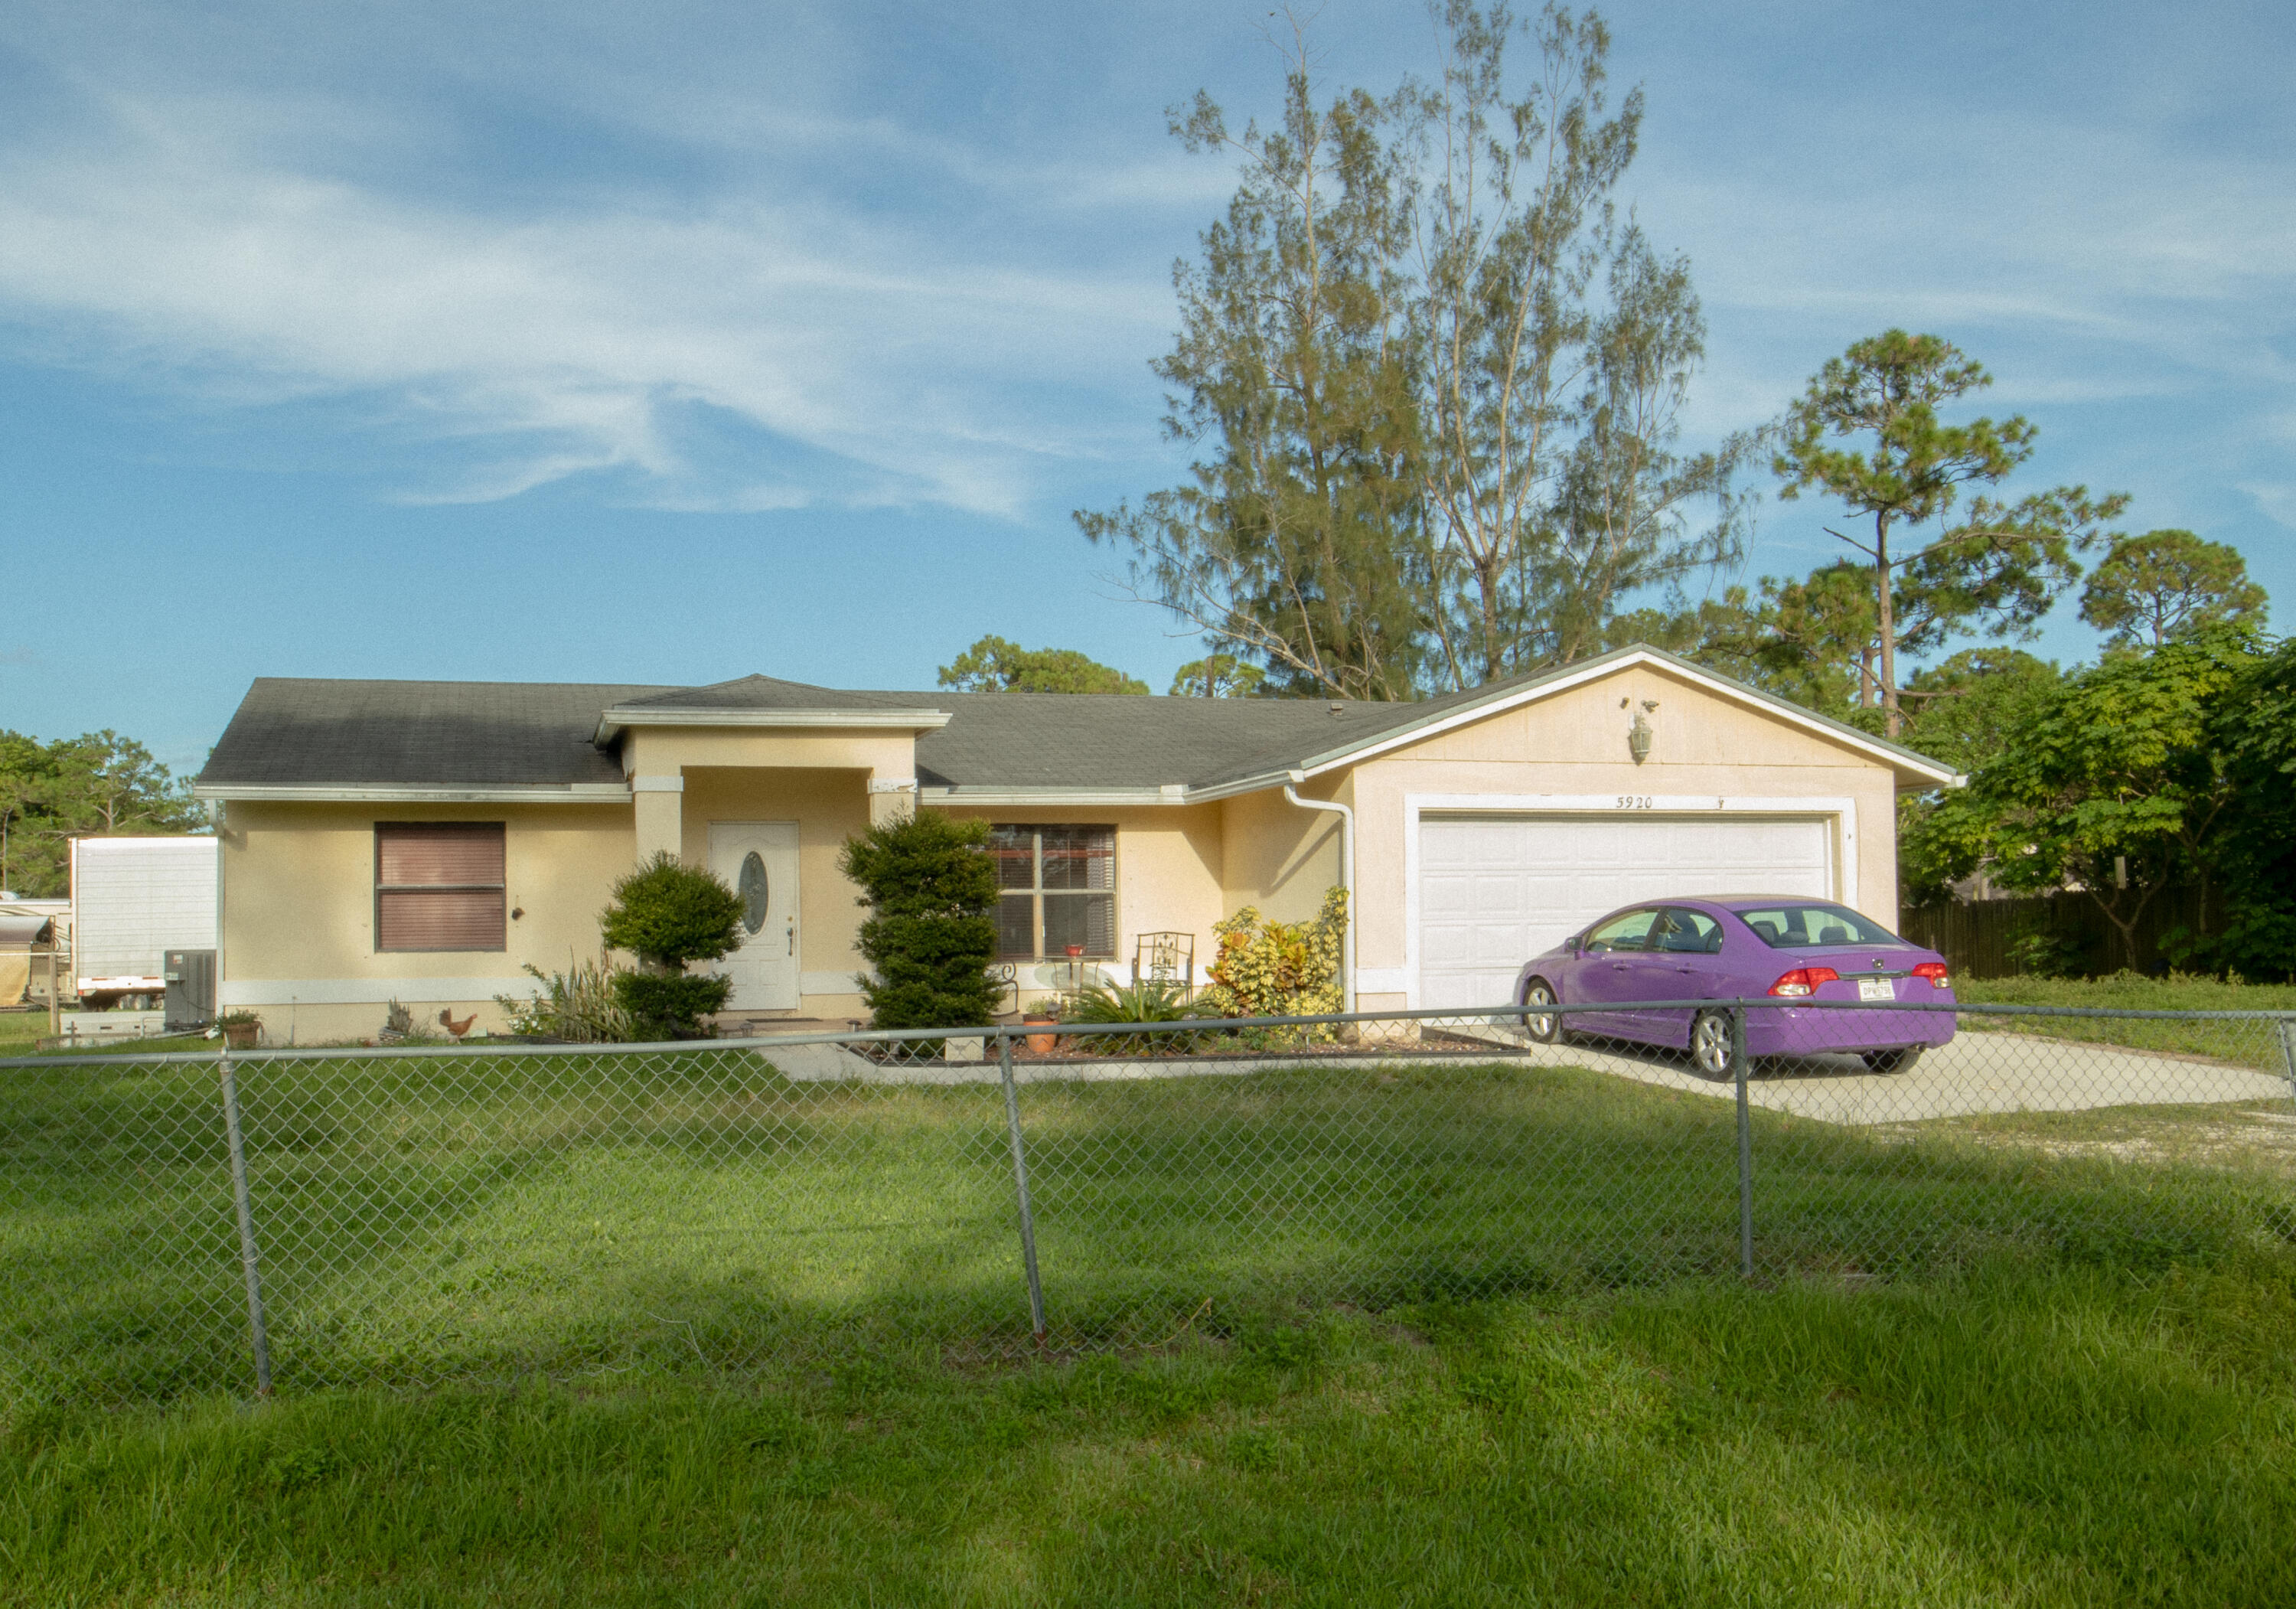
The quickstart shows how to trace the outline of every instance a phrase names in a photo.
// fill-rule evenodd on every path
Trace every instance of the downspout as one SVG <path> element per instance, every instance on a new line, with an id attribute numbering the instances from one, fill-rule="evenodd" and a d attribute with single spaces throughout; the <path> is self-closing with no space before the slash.
<path id="1" fill-rule="evenodd" d="M 1293 769 L 1283 791 L 1284 798 L 1294 806 L 1312 810 L 1336 813 L 1341 818 L 1341 883 L 1348 899 L 1348 923 L 1343 932 L 1341 965 L 1344 1013 L 1353 1014 L 1357 1009 L 1356 962 L 1356 934 L 1359 915 L 1357 907 L 1354 817 L 1351 808 L 1344 803 L 1302 798 L 1296 791 L 1296 784 L 1306 781 L 1306 772 Z"/>

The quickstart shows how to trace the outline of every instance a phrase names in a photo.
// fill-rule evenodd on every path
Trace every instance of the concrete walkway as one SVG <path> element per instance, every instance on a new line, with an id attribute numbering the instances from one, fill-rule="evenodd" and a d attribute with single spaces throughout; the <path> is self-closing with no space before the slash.
<path id="1" fill-rule="evenodd" d="M 1980 1030 L 1963 1031 L 1901 1074 L 1876 1075 L 1854 1056 L 1828 1056 L 1759 1069 L 1749 1083 L 1749 1102 L 1767 1109 L 1848 1125 L 1878 1124 L 1997 1112 L 2079 1110 L 2125 1105 L 2292 1102 L 2289 1080 L 2235 1064 L 2196 1057 Z M 1015 1067 L 1016 1082 L 1106 1081 L 1250 1074 L 1336 1065 L 1438 1067 L 1469 1060 L 1521 1066 L 1584 1068 L 1652 1085 L 1729 1098 L 1734 1086 L 1699 1074 L 1680 1053 L 1527 1044 L 1513 1030 L 1495 1026 L 1473 1031 L 1491 1043 L 1491 1053 L 1411 1054 L 1346 1058 L 1247 1057 L 1021 1061 Z M 759 1047 L 757 1053 L 794 1080 L 893 1085 L 970 1085 L 997 1081 L 995 1061 L 882 1064 L 837 1045 Z"/>

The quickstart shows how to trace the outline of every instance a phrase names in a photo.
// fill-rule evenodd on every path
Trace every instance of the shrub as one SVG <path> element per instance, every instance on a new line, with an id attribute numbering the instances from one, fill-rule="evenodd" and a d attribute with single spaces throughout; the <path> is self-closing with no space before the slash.
<path id="1" fill-rule="evenodd" d="M 1061 1001 L 1055 1015 L 1063 1023 L 1154 1023 L 1181 1022 L 1203 1014 L 1187 1002 L 1177 985 L 1145 980 L 1129 986 L 1099 985 Z"/>
<path id="2" fill-rule="evenodd" d="M 600 917 L 603 943 L 637 955 L 652 970 L 615 973 L 612 983 L 615 997 L 630 1019 L 630 1030 L 641 1038 L 688 1038 L 701 1033 L 700 1019 L 724 1007 L 731 984 L 724 978 L 685 974 L 682 969 L 691 962 L 720 958 L 739 945 L 742 901 L 721 879 L 707 870 L 688 866 L 665 851 L 614 884 L 614 901 Z"/>
<path id="3" fill-rule="evenodd" d="M 731 980 L 710 974 L 636 973 L 619 973 L 613 981 L 617 1001 L 628 1014 L 630 1037 L 647 1041 L 699 1037 L 702 1032 L 701 1019 L 723 1009 L 731 992 Z"/>
<path id="4" fill-rule="evenodd" d="M 495 997 L 508 1017 L 511 1033 L 587 1043 L 626 1042 L 636 1037 L 631 1017 L 615 987 L 619 973 L 603 954 L 596 962 L 570 961 L 566 973 L 545 973 L 529 963 L 523 970 L 543 986 L 538 993 L 521 998 L 506 995 Z"/>
<path id="5" fill-rule="evenodd" d="M 1346 890 L 1336 886 L 1326 891 L 1318 915 L 1300 924 L 1264 921 L 1256 907 L 1247 907 L 1213 926 L 1218 952 L 1208 969 L 1213 982 L 1205 1000 L 1223 1014 L 1242 1017 L 1318 1014 L 1340 1011 L 1345 997 L 1339 968 L 1349 916 Z"/>
<path id="6" fill-rule="evenodd" d="M 873 971 L 862 986 L 876 1027 L 886 1029 L 975 1026 L 989 1023 L 1002 986 L 987 976 L 997 947 L 996 867 L 984 850 L 988 824 L 920 812 L 872 828 L 847 841 L 840 862 L 843 874 L 865 891 L 858 902 L 873 912 L 862 925 L 857 948 Z"/>
<path id="7" fill-rule="evenodd" d="M 692 961 L 719 958 L 738 946 L 743 901 L 712 872 L 686 866 L 665 851 L 614 884 L 613 902 L 601 916 L 602 940 L 609 947 L 627 951 L 663 969 L 677 968 Z"/>

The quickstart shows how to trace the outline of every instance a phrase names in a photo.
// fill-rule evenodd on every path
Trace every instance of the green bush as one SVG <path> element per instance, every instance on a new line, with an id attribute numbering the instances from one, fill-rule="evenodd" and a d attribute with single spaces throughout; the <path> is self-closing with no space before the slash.
<path id="1" fill-rule="evenodd" d="M 863 924 L 857 947 L 873 972 L 862 987 L 876 1027 L 886 1029 L 974 1026 L 989 1023 L 1001 987 L 986 975 L 997 948 L 996 868 L 985 850 L 988 824 L 920 812 L 872 828 L 845 842 L 840 869 L 865 891 L 858 902 L 874 913 Z"/>
<path id="2" fill-rule="evenodd" d="M 720 976 L 683 973 L 624 973 L 614 977 L 617 1001 L 627 1014 L 631 1036 L 637 1040 L 649 1041 L 697 1037 L 701 1032 L 701 1019 L 723 1009 L 731 992 L 731 981 Z"/>
<path id="3" fill-rule="evenodd" d="M 1345 997 L 1340 966 L 1349 915 L 1347 891 L 1335 886 L 1327 890 L 1317 916 L 1308 923 L 1286 924 L 1264 920 L 1256 907 L 1245 907 L 1214 926 L 1218 952 L 1208 969 L 1213 983 L 1205 1001 L 1222 1014 L 1239 1017 L 1308 1015 L 1340 1012 Z"/>
<path id="4" fill-rule="evenodd" d="M 676 968 L 693 961 L 720 958 L 740 944 L 742 899 L 712 872 L 686 866 L 663 850 L 648 864 L 615 882 L 613 902 L 601 916 L 602 938 L 607 946 L 630 952 L 660 968 Z"/>
<path id="5" fill-rule="evenodd" d="M 739 945 L 742 899 L 712 872 L 686 866 L 665 851 L 614 884 L 614 901 L 601 915 L 601 935 L 606 945 L 635 953 L 652 970 L 616 974 L 612 985 L 615 997 L 630 1020 L 630 1030 L 640 1038 L 690 1038 L 702 1032 L 700 1019 L 724 1007 L 731 985 L 723 978 L 685 974 L 682 969 L 691 962 L 720 958 Z"/>

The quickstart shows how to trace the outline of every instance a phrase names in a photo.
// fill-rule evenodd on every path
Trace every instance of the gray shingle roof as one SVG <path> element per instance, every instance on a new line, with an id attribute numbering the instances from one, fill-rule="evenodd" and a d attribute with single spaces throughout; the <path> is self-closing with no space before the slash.
<path id="1" fill-rule="evenodd" d="M 1600 660 L 1413 703 L 1306 700 L 1217 700 L 1170 697 L 836 690 L 755 675 L 709 686 L 258 679 L 197 780 L 203 785 L 562 784 L 619 783 L 618 758 L 594 743 L 603 712 L 617 705 L 670 710 L 936 710 L 950 712 L 948 724 L 915 740 L 919 782 L 929 788 L 1151 788 L 1177 783 L 1200 788 L 1277 776 L 1550 680 L 1600 668 Z M 1747 687 L 1747 695 L 1935 774 L 1937 763 Z"/>
<path id="2" fill-rule="evenodd" d="M 672 690 L 653 685 L 335 680 L 265 677 L 255 681 L 197 779 L 203 784 L 301 785 L 619 784 L 623 774 L 616 758 L 592 743 L 601 710 L 615 702 Z"/>

